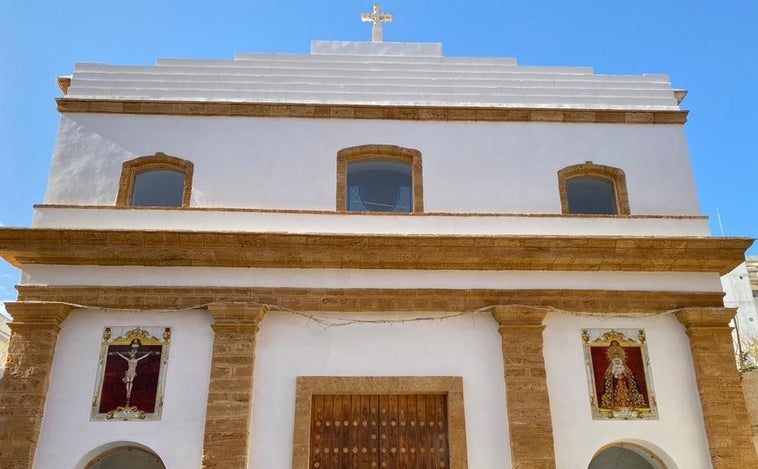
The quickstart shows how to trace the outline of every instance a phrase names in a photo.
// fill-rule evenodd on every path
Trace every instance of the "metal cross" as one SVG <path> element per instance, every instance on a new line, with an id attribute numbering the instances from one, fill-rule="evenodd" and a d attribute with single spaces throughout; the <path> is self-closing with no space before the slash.
<path id="1" fill-rule="evenodd" d="M 372 42 L 382 42 L 382 22 L 392 22 L 394 16 L 390 13 L 382 13 L 379 2 L 373 5 L 373 13 L 362 13 L 361 18 L 362 22 L 373 22 L 372 33 Z"/>

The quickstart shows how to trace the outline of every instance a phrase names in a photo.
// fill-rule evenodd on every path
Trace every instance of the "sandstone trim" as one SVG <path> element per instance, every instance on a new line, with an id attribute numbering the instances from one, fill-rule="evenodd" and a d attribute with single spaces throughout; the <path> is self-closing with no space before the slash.
<path id="1" fill-rule="evenodd" d="M 714 469 L 732 469 L 758 467 L 758 456 L 753 442 L 746 404 L 735 362 L 730 323 L 737 309 L 713 307 L 714 308 L 685 308 L 678 311 L 676 316 L 685 327 L 689 338 L 695 374 L 701 403 L 711 459 Z"/>
<path id="2" fill-rule="evenodd" d="M 32 468 L 34 459 L 48 390 L 53 358 L 60 326 L 72 308 L 71 306 L 57 303 L 37 302 L 7 302 L 6 307 L 14 319 L 9 325 L 12 331 L 9 346 L 4 377 L 0 381 L 0 453 L 3 468 Z"/>
<path id="3" fill-rule="evenodd" d="M 717 272 L 723 275 L 744 261 L 744 252 L 753 242 L 747 238 L 587 236 L 387 235 L 357 234 L 312 234 L 123 230 L 28 228 L 0 228 L 0 254 L 16 267 L 32 264 L 251 267 L 453 270 L 649 271 L 656 272 Z"/>
<path id="4" fill-rule="evenodd" d="M 562 212 L 564 214 L 570 213 L 566 183 L 569 179 L 580 176 L 597 176 L 612 181 L 614 185 L 618 215 L 630 215 L 630 207 L 625 172 L 621 169 L 609 166 L 595 164 L 590 160 L 585 163 L 569 166 L 558 171 L 559 190 Z"/>
<path id="5" fill-rule="evenodd" d="M 214 321 L 212 327 L 215 333 L 211 366 L 211 377 L 209 386 L 202 459 L 202 468 L 247 468 L 253 387 L 256 339 L 260 323 L 264 318 L 267 309 L 260 306 L 240 303 L 216 303 L 206 306 Z"/>
<path id="6" fill-rule="evenodd" d="M 543 321 L 546 315 L 545 310 L 520 306 L 498 306 L 492 307 L 492 315 L 498 324 L 502 340 L 506 402 L 512 461 L 512 468 L 523 467 L 555 468 L 555 457 L 553 433 L 543 349 Z"/>
<path id="7" fill-rule="evenodd" d="M 405 162 L 411 164 L 412 183 L 413 213 L 423 213 L 423 177 L 421 153 L 415 149 L 405 148 L 393 145 L 371 144 L 345 148 L 337 152 L 337 165 L 336 208 L 337 212 L 347 212 L 347 166 L 352 162 L 363 159 L 385 158 Z M 383 213 L 381 212 L 369 212 L 373 213 Z"/>
<path id="8" fill-rule="evenodd" d="M 62 113 L 98 113 L 152 115 L 265 117 L 278 118 L 347 119 L 434 121 L 549 122 L 624 124 L 684 124 L 687 120 L 688 111 L 676 110 L 666 111 L 609 110 L 551 109 L 459 107 L 439 107 L 380 105 L 344 105 L 322 104 L 216 102 L 165 100 L 128 100 L 84 99 L 63 97 L 56 99 L 58 111 Z"/>
<path id="9" fill-rule="evenodd" d="M 297 382 L 293 452 L 293 469 L 308 469 L 311 409 L 312 394 L 446 394 L 448 407 L 448 442 L 450 450 L 450 469 L 467 469 L 467 454 L 462 377 L 326 377 L 298 377 Z"/>
<path id="10" fill-rule="evenodd" d="M 116 203 L 120 207 L 131 207 L 135 181 L 137 174 L 143 171 L 157 169 L 172 169 L 184 173 L 184 184 L 182 196 L 182 204 L 181 208 L 187 208 L 190 204 L 192 183 L 194 167 L 192 162 L 176 157 L 157 152 L 153 155 L 145 156 L 123 162 Z"/>
<path id="11" fill-rule="evenodd" d="M 147 287 L 81 286 L 75 287 L 18 285 L 19 299 L 25 301 L 57 301 L 94 307 L 133 309 L 179 309 L 200 306 L 217 302 L 241 302 L 270 305 L 300 311 L 325 312 L 418 312 L 428 311 L 453 312 L 471 311 L 495 305 L 514 304 L 556 308 L 571 311 L 614 314 L 619 313 L 650 313 L 689 307 L 708 307 L 723 306 L 723 292 L 706 292 L 578 290 L 564 290 L 422 289 L 345 289 L 238 287 Z"/>

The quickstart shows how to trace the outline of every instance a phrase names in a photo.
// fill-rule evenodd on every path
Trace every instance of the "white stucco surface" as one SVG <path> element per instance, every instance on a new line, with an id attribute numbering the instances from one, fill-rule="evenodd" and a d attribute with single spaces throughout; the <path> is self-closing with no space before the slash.
<path id="1" fill-rule="evenodd" d="M 50 383 L 35 461 L 35 469 L 83 468 L 89 461 L 81 459 L 92 450 L 115 441 L 137 443 L 148 447 L 160 456 L 168 469 L 182 469 L 200 466 L 213 337 L 210 315 L 205 311 L 159 312 L 143 312 L 84 310 L 74 310 L 64 322 L 57 343 Z M 90 410 L 96 383 L 96 377 L 103 330 L 107 326 L 165 326 L 173 329 L 165 390 L 166 394 L 161 421 L 139 422 L 90 422 Z"/>
<path id="2" fill-rule="evenodd" d="M 706 469 L 711 467 L 697 386 L 689 348 L 689 343 L 683 327 L 672 314 L 636 319 L 619 317 L 577 316 L 549 312 L 544 335 L 546 367 L 555 442 L 557 469 L 574 469 L 586 467 L 596 451 L 609 443 L 640 440 L 657 446 L 676 464 L 669 469 Z M 646 332 L 653 382 L 658 404 L 659 419 L 643 421 L 593 421 L 590 407 L 589 388 L 584 366 L 581 330 L 587 328 L 642 328 Z"/>
<path id="3" fill-rule="evenodd" d="M 436 271 L 365 269 L 222 268 L 200 267 L 174 267 L 29 265 L 24 267 L 21 285 L 142 286 L 316 288 L 392 288 L 405 289 L 418 288 L 463 289 L 477 288 L 484 289 L 594 289 L 651 291 L 720 292 L 719 276 L 713 273 L 649 272 L 576 272 L 554 271 Z"/>
<path id="4" fill-rule="evenodd" d="M 317 103 L 449 106 L 472 106 L 593 109 L 678 110 L 678 105 L 668 75 L 597 75 L 588 67 L 519 66 L 513 58 L 442 58 L 442 44 L 318 41 L 313 44 L 313 55 L 263 54 L 237 54 L 234 60 L 189 60 L 161 59 L 153 66 L 117 66 L 102 64 L 76 64 L 68 94 L 69 98 L 221 101 L 228 102 Z"/>
<path id="5" fill-rule="evenodd" d="M 682 125 L 570 124 L 515 122 L 423 122 L 355 120 L 273 119 L 241 117 L 198 117 L 71 114 L 62 116 L 45 202 L 51 204 L 114 205 L 123 161 L 160 152 L 186 159 L 195 164 L 191 206 L 206 207 L 317 210 L 335 211 L 336 155 L 340 149 L 364 144 L 388 144 L 417 149 L 422 153 L 425 212 L 482 213 L 561 214 L 557 170 L 589 160 L 625 170 L 632 215 L 699 215 L 699 208 Z"/>
<path id="6" fill-rule="evenodd" d="M 39 228 L 138 230 L 154 230 L 158 229 L 188 231 L 308 233 L 354 234 L 478 235 L 536 235 L 649 236 L 710 236 L 709 226 L 706 217 L 636 217 L 596 216 L 504 215 L 458 216 L 451 214 L 427 214 L 419 216 L 380 214 L 290 213 L 253 211 L 152 209 L 126 210 L 105 207 L 89 208 L 67 208 L 37 205 L 31 226 Z"/>
<path id="7" fill-rule="evenodd" d="M 510 458 L 505 404 L 501 339 L 495 322 L 489 314 L 483 313 L 435 321 L 410 322 L 402 324 L 357 324 L 324 330 L 308 319 L 287 313 L 269 313 L 263 322 L 258 336 L 249 468 L 291 468 L 295 395 L 295 381 L 298 376 L 463 376 L 469 468 L 502 469 L 510 467 Z M 352 315 L 345 313 L 330 317 L 380 318 L 397 319 L 398 315 Z M 430 313 L 418 313 L 416 317 L 437 315 Z"/>

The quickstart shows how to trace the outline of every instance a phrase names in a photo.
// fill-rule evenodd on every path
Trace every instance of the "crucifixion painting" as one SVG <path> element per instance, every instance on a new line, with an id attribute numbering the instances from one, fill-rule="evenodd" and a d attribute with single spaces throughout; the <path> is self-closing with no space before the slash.
<path id="1" fill-rule="evenodd" d="M 98 379 L 92 406 L 92 420 L 156 420 L 160 418 L 164 396 L 165 369 L 167 364 L 171 333 L 171 329 L 167 327 L 108 327 L 104 330 L 99 363 Z"/>

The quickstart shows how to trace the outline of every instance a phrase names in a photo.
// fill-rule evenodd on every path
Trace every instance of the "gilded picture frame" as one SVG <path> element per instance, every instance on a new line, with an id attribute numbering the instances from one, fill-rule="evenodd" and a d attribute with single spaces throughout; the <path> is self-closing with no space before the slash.
<path id="1" fill-rule="evenodd" d="M 91 421 L 140 421 L 161 420 L 163 406 L 166 372 L 169 357 L 171 334 L 171 327 L 110 326 L 104 328 L 100 351 L 96 384 L 92 402 Z"/>
<path id="2" fill-rule="evenodd" d="M 584 329 L 581 336 L 583 344 L 586 370 L 593 420 L 658 420 L 658 412 L 652 378 L 646 337 L 644 329 Z"/>

